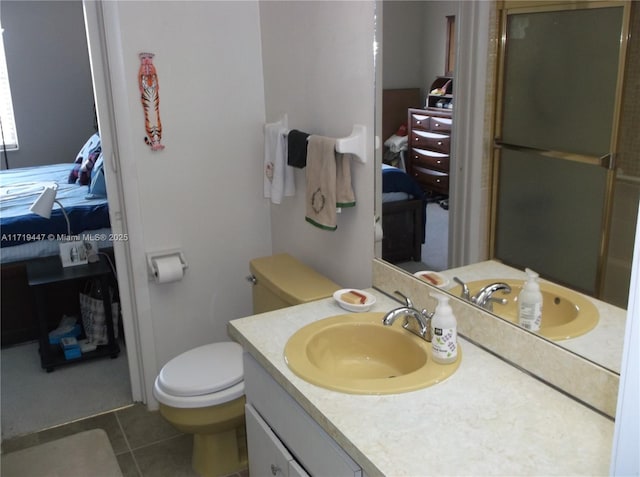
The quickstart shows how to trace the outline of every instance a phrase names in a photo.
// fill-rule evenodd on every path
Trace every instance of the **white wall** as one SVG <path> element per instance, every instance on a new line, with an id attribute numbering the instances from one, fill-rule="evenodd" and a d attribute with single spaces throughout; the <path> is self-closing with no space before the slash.
<path id="1" fill-rule="evenodd" d="M 95 131 L 94 126 L 93 93 L 83 16 L 82 3 L 78 1 L 23 1 L 3 0 L 1 5 L 2 25 L 5 30 L 3 36 L 20 150 L 8 152 L 9 166 L 13 168 L 59 163 L 69 163 L 70 167 L 82 146 Z M 2 168 L 6 168 L 3 159 Z"/>
<path id="2" fill-rule="evenodd" d="M 447 38 L 447 23 L 446 16 L 458 15 L 459 2 L 455 1 L 428 1 L 424 19 L 424 35 L 423 39 L 425 46 L 423 64 L 423 78 L 427 87 L 434 81 L 437 76 L 443 76 L 445 73 L 445 65 Z"/>
<path id="3" fill-rule="evenodd" d="M 627 319 L 619 388 L 610 472 L 611 476 L 625 476 L 640 475 L 640 458 L 638 454 L 638 445 L 640 434 L 640 353 L 637 346 L 640 341 L 640 219 L 637 222 L 629 297 Z"/>
<path id="4" fill-rule="evenodd" d="M 269 205 L 262 195 L 264 100 L 258 6 L 257 2 L 165 2 L 104 2 L 106 40 L 113 97 L 119 169 L 123 184 L 123 199 L 129 235 L 135 307 L 142 332 L 142 346 L 151 346 L 151 351 L 143 350 L 146 359 L 144 380 L 147 400 L 154 405 L 150 390 L 158 369 L 174 356 L 197 345 L 227 339 L 226 322 L 251 313 L 251 290 L 245 279 L 250 258 L 271 254 Z M 159 79 L 160 109 L 165 150 L 153 153 L 144 142 L 144 116 L 138 89 L 139 52 L 153 52 Z M 160 285 L 147 281 L 145 252 L 180 247 L 190 267 L 182 281 Z M 110 210 L 115 224 L 121 210 Z M 155 368 L 147 359 L 155 353 Z"/>
<path id="5" fill-rule="evenodd" d="M 445 75 L 445 63 L 447 39 L 447 16 L 457 15 L 459 6 L 457 1 L 405 1 L 387 0 L 382 2 L 383 48 L 382 66 L 383 88 L 387 89 L 402 88 L 421 88 L 422 100 L 424 102 L 430 86 L 437 76 Z"/>
<path id="6" fill-rule="evenodd" d="M 353 185 L 358 204 L 352 209 L 346 209 L 338 217 L 338 229 L 332 232 L 321 230 L 305 222 L 305 170 L 296 170 L 297 195 L 293 198 L 285 198 L 280 205 L 272 206 L 271 215 L 274 252 L 288 252 L 312 266 L 338 283 L 348 287 L 369 287 L 372 279 L 374 196 L 374 160 L 373 156 L 374 90 L 373 42 L 374 36 L 374 1 L 325 2 L 321 1 L 297 2 L 260 1 L 266 108 L 266 120 L 275 121 L 287 112 L 290 127 L 310 133 L 333 137 L 350 135 L 354 123 L 366 125 L 368 132 L 367 165 L 352 163 Z"/>
<path id="7" fill-rule="evenodd" d="M 424 90 L 426 86 L 423 80 L 424 75 L 422 61 L 426 47 L 424 40 L 424 22 L 430 2 L 404 1 L 391 1 L 387 0 L 382 2 L 382 43 L 383 47 L 382 64 L 383 89 L 420 88 Z"/>

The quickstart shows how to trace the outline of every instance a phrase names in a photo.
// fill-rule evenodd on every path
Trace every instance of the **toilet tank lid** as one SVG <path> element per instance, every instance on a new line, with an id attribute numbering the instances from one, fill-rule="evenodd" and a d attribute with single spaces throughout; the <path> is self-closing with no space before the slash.
<path id="1" fill-rule="evenodd" d="M 335 291 L 343 288 L 315 270 L 288 254 L 283 253 L 265 257 L 257 258 L 250 261 L 250 270 L 258 282 L 288 303 L 293 304 L 305 303 L 332 296 Z"/>
<path id="2" fill-rule="evenodd" d="M 174 396 L 196 396 L 214 393 L 235 385 L 243 380 L 242 347 L 236 342 L 219 342 L 197 347 L 181 354 L 169 361 L 161 370 L 158 377 L 158 384 L 163 391 Z"/>

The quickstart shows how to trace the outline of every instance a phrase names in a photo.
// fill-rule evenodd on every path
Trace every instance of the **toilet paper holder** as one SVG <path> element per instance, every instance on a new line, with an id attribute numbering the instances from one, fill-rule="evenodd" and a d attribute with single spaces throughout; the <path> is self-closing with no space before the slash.
<path id="1" fill-rule="evenodd" d="M 158 270 L 156 261 L 161 258 L 164 258 L 174 256 L 178 258 L 182 266 L 183 272 L 189 267 L 185 259 L 184 255 L 182 251 L 177 249 L 169 250 L 151 252 L 147 252 L 146 256 L 148 269 L 149 279 L 151 281 L 158 281 Z"/>

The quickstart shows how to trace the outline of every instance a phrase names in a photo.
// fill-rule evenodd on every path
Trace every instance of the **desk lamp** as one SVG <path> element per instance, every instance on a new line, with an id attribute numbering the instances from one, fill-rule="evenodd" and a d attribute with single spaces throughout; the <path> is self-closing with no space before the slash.
<path id="1" fill-rule="evenodd" d="M 85 247 L 84 241 L 80 240 L 76 241 L 71 240 L 71 230 L 70 221 L 67 213 L 62 204 L 56 199 L 57 187 L 53 186 L 47 186 L 43 191 L 30 208 L 30 211 L 44 218 L 50 218 L 54 203 L 57 203 L 62 212 L 67 224 L 67 236 L 70 241 L 64 242 L 60 242 L 60 255 L 63 267 L 86 264 L 88 261 L 87 250 Z"/>
<path id="2" fill-rule="evenodd" d="M 51 186 L 47 186 L 43 191 L 30 208 L 30 211 L 44 218 L 49 219 L 51 214 L 54 203 L 58 204 L 63 214 L 67 224 L 67 236 L 71 237 L 71 232 L 70 221 L 67 213 L 62 204 L 56 199 L 57 187 Z"/>

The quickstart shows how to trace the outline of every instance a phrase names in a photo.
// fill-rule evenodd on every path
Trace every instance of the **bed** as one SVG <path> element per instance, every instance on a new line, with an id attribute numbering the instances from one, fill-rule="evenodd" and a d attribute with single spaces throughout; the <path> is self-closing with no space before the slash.
<path id="1" fill-rule="evenodd" d="M 108 235 L 110 228 L 108 205 L 106 196 L 90 194 L 90 186 L 76 183 L 69 184 L 68 179 L 73 164 L 55 164 L 49 165 L 6 170 L 0 171 L 0 228 L 2 239 L 0 243 L 0 263 L 5 264 L 58 254 L 58 241 L 54 239 L 67 234 L 66 220 L 59 206 L 55 205 L 48 220 L 33 213 L 28 210 L 46 186 L 55 184 L 57 188 L 56 198 L 64 207 L 69 217 L 72 235 L 90 234 L 94 236 Z"/>
<path id="2" fill-rule="evenodd" d="M 426 216 L 426 195 L 417 183 L 402 169 L 383 163 L 382 168 L 382 226 L 383 230 L 382 253 L 382 258 L 392 263 L 397 263 L 407 261 L 421 261 L 421 251 L 425 238 Z M 382 127 L 383 137 L 385 141 L 396 133 L 400 126 L 407 123 L 408 108 L 420 106 L 420 91 L 417 87 L 408 89 L 384 89 L 383 94 Z"/>
<path id="3" fill-rule="evenodd" d="M 59 254 L 59 243 L 57 239 L 67 234 L 66 221 L 58 205 L 54 206 L 49 220 L 28 211 L 46 185 L 56 184 L 58 188 L 56 197 L 64 207 L 69 217 L 72 235 L 103 237 L 98 243 L 100 250 L 109 250 L 113 244 L 109 241 L 110 225 L 108 204 L 104 184 L 104 173 L 98 150 L 94 147 L 92 151 L 96 153 L 84 179 L 69 183 L 71 172 L 79 171 L 87 156 L 88 140 L 75 161 L 71 160 L 67 163 L 12 169 L 0 171 L 0 257 L 2 298 L 1 302 L 2 346 L 36 339 L 37 331 L 32 295 L 27 282 L 26 263 L 41 258 Z M 78 301 L 78 289 L 52 286 L 51 293 L 56 296 L 50 301 L 53 328 L 65 312 Z"/>

